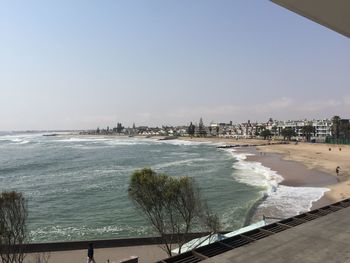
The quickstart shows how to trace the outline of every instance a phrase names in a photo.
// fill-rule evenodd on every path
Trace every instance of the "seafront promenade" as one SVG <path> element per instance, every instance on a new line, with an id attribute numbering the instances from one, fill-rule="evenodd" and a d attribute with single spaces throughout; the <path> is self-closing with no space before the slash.
<path id="1" fill-rule="evenodd" d="M 63 262 L 68 263 L 85 262 L 88 244 L 93 243 L 95 250 L 95 258 L 96 262 L 107 262 L 107 260 L 118 262 L 123 259 L 132 256 L 137 256 L 140 262 L 150 263 L 166 257 L 167 255 L 160 245 L 162 242 L 160 237 L 137 237 L 133 238 L 126 238 L 108 239 L 94 240 L 57 242 L 39 243 L 32 243 L 24 245 L 24 248 L 27 254 L 26 260 L 29 262 L 38 254 L 50 256 L 49 263 Z M 191 240 L 203 236 L 210 234 L 206 232 L 201 233 L 189 233 L 187 236 L 187 240 Z"/>

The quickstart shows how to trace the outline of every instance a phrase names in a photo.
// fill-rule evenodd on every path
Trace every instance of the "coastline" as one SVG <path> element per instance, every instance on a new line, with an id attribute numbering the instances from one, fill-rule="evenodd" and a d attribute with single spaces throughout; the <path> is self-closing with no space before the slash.
<path id="1" fill-rule="evenodd" d="M 266 153 L 262 151 L 254 150 L 254 155 L 248 156 L 246 161 L 260 162 L 263 166 L 267 167 L 276 172 L 283 177 L 283 181 L 278 184 L 281 185 L 295 187 L 316 187 L 329 188 L 329 186 L 338 183 L 335 177 L 327 173 L 313 169 L 308 169 L 303 163 L 290 160 L 283 159 L 283 155 L 279 153 L 274 153 L 272 152 Z M 313 202 L 312 205 L 311 210 L 330 204 L 332 201 L 327 195 L 323 195 L 319 200 Z"/>
<path id="2" fill-rule="evenodd" d="M 225 145 L 250 145 L 253 147 L 236 148 L 234 149 L 244 152 L 255 152 L 256 156 L 250 156 L 246 161 L 258 161 L 264 166 L 278 172 L 284 179 L 281 185 L 296 187 L 324 187 L 330 189 L 317 201 L 313 202 L 311 210 L 350 197 L 350 162 L 348 161 L 350 157 L 350 145 L 333 145 L 320 143 L 314 144 L 301 142 L 297 144 L 292 143 L 288 144 L 280 144 L 280 141 L 270 141 L 271 145 L 266 145 L 268 141 L 260 139 L 241 139 L 218 137 L 178 137 L 175 139 L 193 142 L 201 142 Z M 127 136 L 113 135 L 82 135 L 76 134 L 72 136 L 84 137 L 101 138 L 109 138 L 113 137 L 120 138 L 127 138 Z M 144 138 L 157 140 L 164 139 L 164 136 L 134 136 L 140 139 Z M 341 176 L 336 176 L 335 169 L 337 166 L 341 167 Z M 266 154 L 259 157 L 259 152 Z"/>
<path id="3" fill-rule="evenodd" d="M 331 190 L 325 193 L 321 198 L 313 203 L 311 209 L 315 209 L 346 198 L 350 192 L 345 192 L 349 184 L 347 164 L 350 154 L 350 146 L 342 146 L 342 151 L 333 145 L 300 143 L 297 145 L 292 144 L 284 145 L 266 145 L 267 140 L 241 140 L 221 138 L 193 138 L 179 137 L 178 140 L 213 143 L 218 145 L 248 144 L 253 147 L 235 148 L 236 153 L 252 153 L 256 155 L 247 157 L 246 162 L 258 162 L 281 175 L 284 180 L 278 185 L 294 187 L 321 187 L 328 188 Z M 107 258 L 114 260 L 119 260 L 128 256 L 135 255 L 140 256 L 140 262 L 153 262 L 161 258 L 165 258 L 166 254 L 156 245 L 152 246 L 116 247 L 114 248 L 96 249 L 96 258 L 100 261 L 105 262 Z M 75 251 L 68 250 L 59 252 L 51 252 L 50 262 L 63 262 L 76 262 L 85 260 L 86 254 L 86 250 L 77 250 Z M 265 195 L 253 205 L 249 214 L 246 222 L 252 219 L 257 208 L 267 199 Z M 334 173 L 334 165 L 341 165 L 341 176 L 337 177 Z M 86 135 L 73 135 L 76 137 L 86 137 Z M 152 137 L 149 139 L 159 139 L 162 137 Z M 327 150 L 329 146 L 333 149 L 331 151 Z M 101 140 L 105 136 L 98 136 Z M 252 146 L 254 145 L 265 145 L 263 146 Z M 126 138 L 125 136 L 115 136 Z M 146 138 L 144 137 L 135 137 L 138 138 Z M 68 135 L 71 139 L 72 135 Z M 90 136 L 96 138 L 97 136 Z M 265 154 L 258 154 L 261 152 Z"/>
<path id="4" fill-rule="evenodd" d="M 178 139 L 199 142 L 210 142 L 219 144 L 232 145 L 236 144 L 251 145 L 253 147 L 235 148 L 237 152 L 256 154 L 248 157 L 245 161 L 252 162 L 258 162 L 276 172 L 283 177 L 283 181 L 278 184 L 282 186 L 297 187 L 301 188 L 308 187 L 327 189 L 318 200 L 313 201 L 310 208 L 312 210 L 350 197 L 350 162 L 348 161 L 350 157 L 350 146 L 346 145 L 332 145 L 319 143 L 319 144 L 306 143 L 274 144 L 277 141 L 272 141 L 270 145 L 266 145 L 267 140 L 247 139 L 217 138 L 180 138 Z M 248 214 L 252 218 L 247 218 L 247 222 L 254 219 L 254 215 L 258 206 L 266 200 L 263 196 L 251 210 L 255 210 Z M 339 176 L 336 175 L 335 169 L 338 165 L 342 168 Z"/>
<path id="5" fill-rule="evenodd" d="M 313 176 L 318 178 L 314 180 L 319 180 L 318 174 L 326 173 L 333 178 L 333 183 L 324 186 L 331 190 L 325 193 L 324 198 L 329 200 L 329 203 L 337 202 L 350 197 L 350 161 L 349 163 L 350 156 L 350 145 L 309 144 L 311 143 L 300 143 L 297 145 L 293 144 L 258 147 L 258 151 L 262 151 L 266 154 L 271 153 L 277 153 L 282 155 L 282 160 L 291 161 L 303 164 L 307 170 L 315 171 L 317 173 Z M 340 171 L 339 175 L 336 174 L 335 170 L 338 165 L 340 167 Z"/>
<path id="6" fill-rule="evenodd" d="M 249 156 L 246 161 L 254 162 L 255 161 L 259 162 L 264 166 L 276 172 L 284 178 L 280 185 L 295 187 L 320 187 L 329 189 L 320 199 L 312 203 L 312 209 L 345 199 L 350 197 L 350 162 L 348 161 L 350 157 L 350 145 L 332 145 L 319 143 L 315 144 L 301 142 L 297 144 L 292 143 L 288 144 L 280 144 L 282 141 L 270 141 L 271 145 L 267 145 L 268 141 L 260 139 L 241 139 L 217 137 L 178 137 L 175 139 L 191 142 L 199 142 L 210 143 L 220 145 L 250 145 L 252 147 L 234 148 L 243 153 L 255 153 L 255 156 Z M 128 138 L 128 136 L 114 135 L 90 135 L 70 134 L 58 136 L 67 136 L 95 138 Z M 135 136 L 135 138 L 142 139 L 150 139 L 159 140 L 164 139 L 164 136 Z M 341 175 L 337 176 L 334 171 L 337 166 L 341 167 Z M 338 150 L 341 146 L 341 151 Z M 264 154 L 259 155 L 260 152 Z"/>

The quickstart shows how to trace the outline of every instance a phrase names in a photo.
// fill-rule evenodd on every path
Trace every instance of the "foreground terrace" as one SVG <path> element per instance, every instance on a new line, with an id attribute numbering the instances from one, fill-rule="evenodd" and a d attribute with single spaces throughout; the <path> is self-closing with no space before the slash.
<path id="1" fill-rule="evenodd" d="M 350 240 L 350 229 L 349 225 L 350 211 L 350 198 L 342 201 L 290 218 L 244 233 L 240 235 L 217 242 L 165 260 L 159 261 L 163 263 L 178 262 L 178 263 L 207 262 L 225 263 L 232 262 L 297 262 L 350 262 L 350 252 L 349 248 Z"/>

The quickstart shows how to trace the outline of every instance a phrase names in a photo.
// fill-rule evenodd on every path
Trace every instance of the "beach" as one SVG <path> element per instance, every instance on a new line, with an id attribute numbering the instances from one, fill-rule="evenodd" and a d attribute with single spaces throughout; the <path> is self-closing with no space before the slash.
<path id="1" fill-rule="evenodd" d="M 249 147 L 237 148 L 238 151 L 253 154 L 253 156 L 248 156 L 247 161 L 258 162 L 276 172 L 283 177 L 282 185 L 296 187 L 323 187 L 329 190 L 317 201 L 312 204 L 313 209 L 350 197 L 350 145 L 337 145 L 320 143 L 292 142 L 285 144 L 277 140 L 247 139 L 242 139 L 218 137 L 179 137 L 176 139 L 191 142 L 203 142 L 212 143 L 220 145 L 243 145 Z M 164 139 L 164 136 L 153 136 L 149 138 L 160 140 Z M 122 137 L 126 136 L 115 136 L 101 136 L 101 138 Z M 336 174 L 336 167 L 340 167 L 339 175 Z M 148 138 L 144 136 L 134 136 L 138 138 Z"/>
<path id="2" fill-rule="evenodd" d="M 336 145 L 319 143 L 293 142 L 288 143 L 277 140 L 247 139 L 242 139 L 218 137 L 178 137 L 175 139 L 195 143 L 200 142 L 211 143 L 219 145 L 240 145 L 245 147 L 238 147 L 231 150 L 241 153 L 248 153 L 246 162 L 257 162 L 280 175 L 284 179 L 278 184 L 288 187 L 296 187 L 300 188 L 307 187 L 326 189 L 318 200 L 314 201 L 309 209 L 315 209 L 350 197 L 350 146 L 346 145 Z M 135 136 L 136 138 L 143 139 L 163 140 L 165 136 Z M 125 138 L 125 136 L 106 135 L 98 136 L 99 138 L 109 138 L 113 137 L 120 138 Z M 83 136 L 77 135 L 77 137 L 84 138 L 96 138 L 96 136 L 84 135 Z M 340 171 L 337 176 L 336 169 L 339 165 Z"/>
<path id="3" fill-rule="evenodd" d="M 258 151 L 261 151 L 267 154 L 272 153 L 278 153 L 282 155 L 283 160 L 295 161 L 295 162 L 303 164 L 307 169 L 307 171 L 316 171 L 313 179 L 317 181 L 316 184 L 322 181 L 325 173 L 336 179 L 324 185 L 331 190 L 324 195 L 331 202 L 335 202 L 350 197 L 350 180 L 349 182 L 350 174 L 350 146 L 344 145 L 339 146 L 335 145 L 302 143 L 297 144 L 277 145 L 258 147 Z M 284 171 L 284 176 L 291 179 L 298 178 L 304 180 L 305 183 L 308 183 L 308 176 L 303 176 L 301 177 L 294 173 L 292 177 L 288 175 L 288 171 Z M 339 175 L 336 174 L 336 169 L 339 165 L 340 171 Z"/>
<path id="4" fill-rule="evenodd" d="M 256 145 L 256 151 L 241 147 L 241 151 L 248 151 L 253 152 L 254 156 L 247 157 L 249 161 L 257 161 L 277 172 L 285 179 L 281 184 L 297 187 L 304 186 L 325 187 L 330 189 L 317 204 L 326 204 L 345 199 L 350 197 L 350 145 L 337 145 L 318 143 L 312 143 L 300 142 L 296 144 L 292 142 L 288 144 L 279 144 L 278 141 L 270 141 L 271 145 L 264 145 L 269 142 L 266 140 L 246 139 L 212 138 L 187 138 L 184 140 L 197 141 L 210 141 L 214 143 L 221 143 L 227 145 Z M 340 167 L 339 175 L 336 174 L 336 167 Z"/>

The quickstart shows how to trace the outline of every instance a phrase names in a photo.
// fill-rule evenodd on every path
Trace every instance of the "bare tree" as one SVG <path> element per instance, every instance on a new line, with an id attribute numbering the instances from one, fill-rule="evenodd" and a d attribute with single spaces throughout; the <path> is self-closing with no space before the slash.
<path id="1" fill-rule="evenodd" d="M 51 255 L 50 252 L 46 253 L 45 252 L 43 253 L 36 253 L 34 256 L 33 261 L 32 259 L 31 263 L 48 263 Z"/>
<path id="2" fill-rule="evenodd" d="M 192 227 L 197 223 L 202 223 L 206 226 L 214 225 L 214 217 L 210 218 L 205 216 L 210 214 L 207 210 L 207 206 L 202 203 L 199 190 L 196 186 L 194 179 L 187 177 L 173 177 L 163 174 L 158 174 L 148 168 L 133 172 L 129 188 L 129 196 L 136 205 L 146 216 L 155 230 L 161 235 L 164 247 L 162 248 L 171 256 L 172 245 L 177 244 L 180 252 L 183 245 L 186 241 L 187 234 L 191 231 Z M 203 218 L 208 218 L 205 220 L 200 220 Z"/>
<path id="3" fill-rule="evenodd" d="M 23 248 L 23 244 L 26 237 L 27 231 L 26 227 L 27 215 L 27 205 L 22 193 L 18 193 L 13 191 L 14 192 L 2 192 L 0 195 L 0 256 L 3 263 L 22 263 L 25 256 Z"/>

